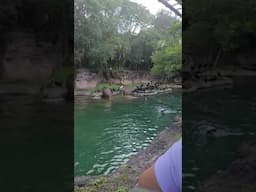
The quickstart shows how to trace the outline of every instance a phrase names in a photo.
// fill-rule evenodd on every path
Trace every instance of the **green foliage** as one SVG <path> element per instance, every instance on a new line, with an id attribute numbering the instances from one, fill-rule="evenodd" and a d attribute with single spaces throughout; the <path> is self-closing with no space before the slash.
<path id="1" fill-rule="evenodd" d="M 128 192 L 128 188 L 126 187 L 127 183 L 127 179 L 125 180 L 123 179 L 128 177 L 126 176 L 128 175 L 120 175 L 120 176 L 112 178 L 103 176 L 101 176 L 95 180 L 92 184 L 90 184 L 85 187 L 75 187 L 75 192 L 93 192 L 104 191 L 123 192 Z"/>
<path id="2" fill-rule="evenodd" d="M 96 180 L 95 185 L 95 186 L 100 187 L 101 187 L 105 184 L 107 180 L 106 177 L 100 177 L 100 178 Z"/>
<path id="3" fill-rule="evenodd" d="M 105 71 L 112 67 L 122 67 L 129 58 L 128 58 L 130 50 L 130 41 L 131 37 L 140 31 L 150 25 L 152 16 L 150 14 L 145 8 L 135 3 L 129 1 L 115 0 L 108 0 L 104 1 L 98 0 L 75 0 L 75 61 L 76 65 Z"/>
<path id="4" fill-rule="evenodd" d="M 161 75 L 165 77 L 169 78 L 176 74 L 177 72 L 181 70 L 182 64 L 182 58 L 181 37 L 181 23 L 178 21 L 174 21 L 171 26 L 169 30 L 169 37 L 158 41 L 157 48 L 153 54 L 152 56 L 152 60 L 154 64 L 152 69 L 151 71 L 153 75 Z"/>
<path id="5" fill-rule="evenodd" d="M 76 189 L 75 187 L 75 192 L 95 192 L 100 191 L 98 190 L 104 188 L 107 182 L 107 178 L 103 176 L 102 176 L 98 178 L 94 183 L 82 188 L 77 187 Z"/>
<path id="6" fill-rule="evenodd" d="M 178 45 L 181 41 L 181 26 L 179 21 L 171 16 L 169 12 L 163 11 L 155 16 L 151 15 L 147 9 L 141 5 L 127 0 L 75 0 L 75 65 L 78 67 L 85 67 L 101 74 L 107 79 L 103 74 L 107 74 L 111 70 L 120 70 L 124 69 L 135 70 L 145 70 L 150 71 L 153 65 L 152 58 L 157 62 L 161 61 L 159 65 L 163 66 L 165 74 L 169 74 L 179 69 L 178 53 L 174 53 L 182 50 Z M 160 40 L 169 45 L 173 49 L 158 46 Z M 154 66 L 154 68 L 159 68 L 159 66 Z M 175 64 L 170 66 L 169 63 Z"/>
<path id="7" fill-rule="evenodd" d="M 128 192 L 127 188 L 123 187 L 119 187 L 116 191 L 117 192 Z"/>
<path id="8" fill-rule="evenodd" d="M 255 5 L 256 7 L 256 1 L 252 0 L 245 1 L 237 0 L 216 0 L 212 1 L 198 0 L 196 1 L 186 1 L 186 5 L 183 12 L 186 18 L 186 21 L 183 27 L 183 42 L 185 42 L 183 47 L 184 55 L 189 55 L 193 60 L 194 65 L 199 66 L 202 64 L 212 67 L 216 60 L 220 51 L 221 51 L 222 59 L 228 58 L 231 52 L 234 55 L 241 54 L 241 51 L 250 52 L 256 48 L 256 26 L 254 19 L 256 16 Z M 217 63 L 226 64 L 220 61 Z M 201 61 L 197 59 L 201 57 Z"/>
<path id="9" fill-rule="evenodd" d="M 181 69 L 181 65 L 182 59 L 181 61 L 182 55 L 181 46 L 179 45 L 174 46 L 176 47 L 166 47 L 162 49 L 155 51 L 152 57 L 152 58 L 154 65 L 152 69 L 152 73 L 155 75 L 164 75 L 168 77 L 171 77 L 176 72 L 180 70 Z"/>
<path id="10" fill-rule="evenodd" d="M 120 88 L 121 84 L 117 84 L 107 83 L 99 83 L 98 85 L 97 83 L 97 87 L 96 85 L 95 91 L 101 91 L 105 88 L 113 89 L 118 90 Z"/>

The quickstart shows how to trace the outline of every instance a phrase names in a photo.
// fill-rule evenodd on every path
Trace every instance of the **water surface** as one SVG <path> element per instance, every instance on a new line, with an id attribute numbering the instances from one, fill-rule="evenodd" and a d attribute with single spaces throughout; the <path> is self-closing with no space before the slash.
<path id="1" fill-rule="evenodd" d="M 73 137 L 73 103 L 58 102 L 56 103 L 45 103 L 32 96 L 14 95 L 0 95 L 0 118 L 1 122 L 0 135 L 0 147 L 1 151 L 0 166 L 1 172 L 0 181 L 1 191 L 25 191 L 23 192 L 34 191 L 42 192 L 49 191 L 53 191 L 57 192 L 70 191 L 73 189 L 73 175 L 70 174 L 73 173 Z"/>
<path id="2" fill-rule="evenodd" d="M 241 79 L 234 79 L 234 84 L 232 88 L 221 88 L 198 91 L 198 92 L 186 94 L 183 98 L 183 181 L 183 191 L 188 192 L 197 191 L 197 186 L 212 175 L 222 170 L 225 170 L 234 159 L 237 158 L 237 151 L 239 146 L 244 142 L 254 140 L 256 139 L 256 133 L 255 129 L 256 119 L 256 91 L 252 82 L 256 82 L 254 78 L 245 77 Z M 212 127 L 217 128 L 217 136 L 207 132 L 206 130 Z"/>
<path id="3" fill-rule="evenodd" d="M 174 119 L 176 115 L 181 113 L 181 94 L 165 94 L 155 96 L 133 99 L 129 99 L 122 97 L 113 99 L 112 101 L 98 100 L 97 101 L 89 100 L 84 97 L 76 97 L 75 114 L 75 175 L 91 175 L 106 174 L 110 173 L 122 164 L 128 160 L 130 156 L 143 149 L 150 144 L 158 132 L 169 126 Z"/>

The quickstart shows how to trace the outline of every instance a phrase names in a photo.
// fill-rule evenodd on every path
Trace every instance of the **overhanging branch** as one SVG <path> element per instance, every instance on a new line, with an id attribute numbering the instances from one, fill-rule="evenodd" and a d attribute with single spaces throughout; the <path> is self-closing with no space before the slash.
<path id="1" fill-rule="evenodd" d="M 182 14 L 178 11 L 179 10 L 175 8 L 170 4 L 169 4 L 167 0 L 157 0 L 160 2 L 168 8 L 177 15 L 177 16 L 182 17 Z M 177 0 L 177 1 L 180 5 L 181 1 L 181 0 Z"/>

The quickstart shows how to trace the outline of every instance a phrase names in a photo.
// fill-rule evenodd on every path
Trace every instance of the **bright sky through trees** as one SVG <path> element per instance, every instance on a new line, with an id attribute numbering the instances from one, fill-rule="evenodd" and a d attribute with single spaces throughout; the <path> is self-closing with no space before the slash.
<path id="1" fill-rule="evenodd" d="M 161 3 L 157 0 L 131 0 L 129 1 L 135 2 L 139 4 L 141 4 L 147 8 L 152 14 L 156 14 L 158 12 L 162 9 L 169 10 L 168 8 L 167 8 Z M 177 3 L 173 0 L 171 0 L 170 3 L 170 4 L 174 4 Z"/>

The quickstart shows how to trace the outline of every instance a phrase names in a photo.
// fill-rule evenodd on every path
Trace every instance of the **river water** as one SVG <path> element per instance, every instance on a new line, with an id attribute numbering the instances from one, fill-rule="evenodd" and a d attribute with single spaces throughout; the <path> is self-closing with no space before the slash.
<path id="1" fill-rule="evenodd" d="M 198 186 L 212 175 L 222 170 L 225 170 L 234 159 L 237 158 L 237 152 L 238 148 L 242 143 L 247 141 L 256 140 L 256 133 L 255 129 L 256 121 L 256 101 L 255 78 L 244 77 L 235 79 L 233 87 L 204 90 L 193 93 L 188 93 L 183 96 L 183 181 L 183 191 L 188 192 L 197 191 Z M 213 130 L 213 128 L 217 130 L 208 132 L 205 130 Z"/>
<path id="2" fill-rule="evenodd" d="M 2 191 L 36 191 L 40 192 L 51 191 L 60 192 L 73 190 L 73 175 L 70 174 L 73 172 L 73 123 L 73 103 L 57 102 L 45 103 L 32 96 L 20 95 L 0 95 L 0 119 L 1 123 L 0 134 L 0 147 L 1 151 L 0 168 L 1 170 L 0 183 Z"/>
<path id="3" fill-rule="evenodd" d="M 113 99 L 112 101 L 100 100 L 95 101 L 86 99 L 85 97 L 77 97 L 75 107 L 75 175 L 91 175 L 108 174 L 127 161 L 131 155 L 135 154 L 149 145 L 157 134 L 166 127 L 170 126 L 176 115 L 181 113 L 181 93 L 174 93 L 133 99 L 129 99 L 122 97 Z"/>

